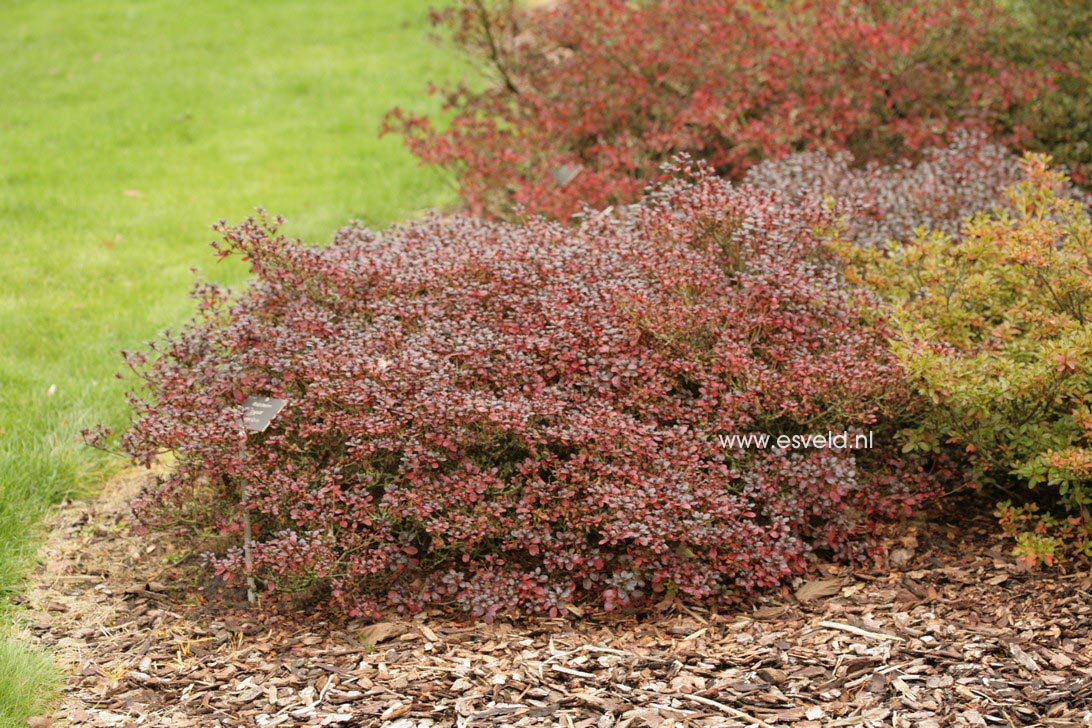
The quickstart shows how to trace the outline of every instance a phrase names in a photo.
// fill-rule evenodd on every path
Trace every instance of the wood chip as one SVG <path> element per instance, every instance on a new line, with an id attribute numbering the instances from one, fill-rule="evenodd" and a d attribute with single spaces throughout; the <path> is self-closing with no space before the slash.
<path id="1" fill-rule="evenodd" d="M 806 603 L 821 598 L 835 595 L 839 593 L 843 584 L 842 580 L 832 579 L 826 579 L 824 580 L 814 580 L 806 582 L 796 590 L 794 595 L 799 602 Z"/>
<path id="2" fill-rule="evenodd" d="M 880 633 L 862 629 L 854 626 L 830 621 L 823 621 L 818 624 L 821 627 L 838 630 L 846 632 L 870 639 L 885 640 L 904 641 L 904 639 L 898 636 L 884 633 Z"/>

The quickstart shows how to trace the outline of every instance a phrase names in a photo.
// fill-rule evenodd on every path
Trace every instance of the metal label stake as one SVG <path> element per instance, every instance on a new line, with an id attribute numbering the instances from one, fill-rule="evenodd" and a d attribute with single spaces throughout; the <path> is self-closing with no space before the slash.
<path id="1" fill-rule="evenodd" d="M 246 433 L 265 431 L 276 416 L 288 402 L 277 398 L 258 396 L 253 396 L 246 399 L 242 404 L 244 410 L 243 423 Z M 244 522 L 244 559 L 246 574 L 248 603 L 252 604 L 256 603 L 256 582 L 253 575 L 253 538 L 251 517 L 249 509 L 245 509 L 243 514 Z M 246 438 L 240 446 L 240 462 L 246 459 Z M 248 483 L 244 478 L 242 496 L 243 502 L 248 499 Z"/>

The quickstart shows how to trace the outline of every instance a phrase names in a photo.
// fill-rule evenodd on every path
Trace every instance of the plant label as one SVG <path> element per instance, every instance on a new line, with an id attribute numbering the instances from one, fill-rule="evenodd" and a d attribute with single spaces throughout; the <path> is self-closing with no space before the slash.
<path id="1" fill-rule="evenodd" d="M 283 408 L 288 403 L 284 400 L 270 397 L 254 396 L 247 398 L 242 404 L 244 411 L 244 425 L 248 431 L 261 432 L 266 430 L 274 418 Z"/>
<path id="2" fill-rule="evenodd" d="M 555 183 L 560 187 L 565 187 L 577 177 L 582 170 L 582 166 L 568 164 L 553 168 L 550 173 Z"/>

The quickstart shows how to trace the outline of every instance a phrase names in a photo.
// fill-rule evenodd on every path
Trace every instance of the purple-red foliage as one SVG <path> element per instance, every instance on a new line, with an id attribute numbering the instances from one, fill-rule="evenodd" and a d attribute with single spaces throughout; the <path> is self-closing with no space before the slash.
<path id="1" fill-rule="evenodd" d="M 749 170 L 743 181 L 759 187 L 777 190 L 795 199 L 831 196 L 845 224 L 844 235 L 858 245 L 871 246 L 910 239 L 918 226 L 956 236 L 964 222 L 978 212 L 1001 208 L 1006 205 L 1005 189 L 1022 179 L 1020 158 L 1001 146 L 990 142 L 983 134 L 957 132 L 948 146 L 925 149 L 919 163 L 904 160 L 888 165 L 874 161 L 858 166 L 850 152 L 801 152 L 783 159 L 765 161 Z"/>
<path id="2" fill-rule="evenodd" d="M 135 419 L 121 444 L 139 462 L 148 463 L 162 450 L 174 451 L 177 467 L 144 495 L 139 510 L 150 523 L 214 527 L 239 535 L 246 510 L 256 531 L 255 571 L 270 584 L 310 579 L 325 584 L 352 615 L 383 609 L 455 608 L 486 619 L 503 612 L 558 614 L 578 602 L 611 609 L 644 604 L 665 592 L 702 597 L 735 598 L 799 574 L 816 548 L 845 558 L 865 553 L 876 520 L 907 512 L 929 487 L 929 479 L 897 454 L 893 436 L 910 401 L 867 294 L 846 288 L 820 237 L 833 221 L 818 203 L 785 203 L 775 192 L 733 187 L 704 173 L 684 173 L 660 185 L 628 217 L 591 216 L 575 228 L 536 219 L 522 225 L 436 217 L 379 234 L 351 225 L 326 248 L 304 246 L 277 233 L 278 221 L 261 216 L 222 230 L 221 254 L 245 254 L 257 280 L 237 298 L 208 283 L 196 288 L 201 314 L 188 328 L 130 362 L 146 382 L 132 397 Z M 877 446 L 869 451 L 735 451 L 722 448 L 718 436 L 742 433 L 800 434 L 872 428 Z M 239 432 L 240 401 L 258 393 L 290 402 L 268 431 L 246 437 Z M 221 574 L 237 579 L 245 567 L 237 547 L 212 559 Z"/>
<path id="3" fill-rule="evenodd" d="M 635 200 L 661 164 L 682 153 L 708 161 L 720 174 L 736 179 L 757 162 L 799 151 L 849 149 L 859 161 L 899 159 L 941 142 L 955 129 L 975 127 L 1012 142 L 1027 136 L 1005 119 L 1053 83 L 1049 73 L 1029 70 L 990 51 L 1012 23 L 994 0 L 899 0 L 883 2 L 832 0 L 691 0 L 556 2 L 529 8 L 516 3 L 468 0 L 435 16 L 452 30 L 455 41 L 491 65 L 497 82 L 481 90 L 461 84 L 440 89 L 451 121 L 437 126 L 429 118 L 395 109 L 383 128 L 402 134 L 409 149 L 424 162 L 454 169 L 470 211 L 506 215 L 518 206 L 565 220 L 585 203 L 596 208 Z"/>
<path id="4" fill-rule="evenodd" d="M 926 148 L 917 164 L 905 159 L 890 165 L 874 161 L 858 166 L 849 152 L 801 152 L 779 160 L 767 160 L 748 170 L 743 182 L 761 188 L 775 190 L 793 200 L 830 200 L 841 221 L 843 237 L 861 247 L 881 246 L 891 241 L 906 242 L 914 237 L 916 228 L 939 231 L 958 239 L 969 220 L 979 213 L 1011 209 L 1011 197 L 1006 190 L 1024 179 L 1022 159 L 980 133 L 958 131 L 947 146 Z M 1092 197 L 1066 179 L 1058 191 L 1059 197 L 1074 199 L 1089 207 Z"/>

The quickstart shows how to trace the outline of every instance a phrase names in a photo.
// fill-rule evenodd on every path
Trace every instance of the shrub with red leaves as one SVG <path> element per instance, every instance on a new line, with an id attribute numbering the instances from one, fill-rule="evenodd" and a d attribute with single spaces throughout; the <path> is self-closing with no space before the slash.
<path id="1" fill-rule="evenodd" d="M 721 174 L 735 179 L 760 160 L 809 149 L 848 149 L 858 161 L 895 160 L 940 143 L 956 128 L 978 128 L 1009 142 L 1024 137 L 1023 130 L 1011 128 L 1012 110 L 1052 84 L 1049 73 L 1029 70 L 988 50 L 1012 23 L 992 0 L 900 0 L 894 2 L 699 0 L 558 2 L 532 8 L 470 0 L 435 16 L 452 29 L 455 41 L 492 65 L 497 82 L 480 91 L 461 85 L 442 89 L 451 123 L 437 127 L 427 118 L 395 110 L 385 119 L 384 130 L 402 133 L 410 150 L 424 162 L 454 169 L 470 211 L 506 215 L 518 206 L 565 220 L 585 202 L 595 208 L 636 199 L 660 165 L 682 151 L 710 163 Z"/>
<path id="2" fill-rule="evenodd" d="M 950 145 L 924 149 L 919 163 L 904 160 L 888 165 L 873 161 L 859 166 L 848 152 L 801 152 L 779 160 L 768 160 L 750 169 L 744 178 L 744 183 L 780 192 L 792 200 L 830 200 L 843 225 L 842 237 L 864 248 L 913 240 L 917 228 L 938 231 L 958 239 L 970 219 L 980 212 L 1004 210 L 1012 212 L 1009 188 L 1024 179 L 1021 158 L 977 132 L 956 132 Z M 1089 206 L 1092 197 L 1066 179 L 1058 188 L 1058 196 Z"/>
<path id="3" fill-rule="evenodd" d="M 929 488 L 930 479 L 895 449 L 893 436 L 912 406 L 867 293 L 846 288 L 821 236 L 835 224 L 820 204 L 786 203 L 774 192 L 732 187 L 709 174 L 679 171 L 625 216 L 591 215 L 575 228 L 537 219 L 523 225 L 439 216 L 377 234 L 356 226 L 342 229 L 329 247 L 308 247 L 277 234 L 277 223 L 262 216 L 223 230 L 220 253 L 247 255 L 257 280 L 239 296 L 204 283 L 196 289 L 201 314 L 188 328 L 129 361 L 145 382 L 131 397 L 136 419 L 121 444 L 140 463 L 168 450 L 176 455 L 175 471 L 145 493 L 139 509 L 147 523 L 240 532 L 247 512 L 255 528 L 254 571 L 271 586 L 319 582 L 352 614 L 451 607 L 490 620 L 497 613 L 557 614 L 580 602 L 609 609 L 646 604 L 667 594 L 731 599 L 801 573 L 816 549 L 844 558 L 865 555 L 876 520 L 905 513 Z M 872 429 L 873 450 L 732 450 L 721 446 L 722 434 L 810 434 Z M 247 437 L 240 432 L 240 402 L 250 394 L 283 397 L 289 404 L 266 432 Z M 221 574 L 237 579 L 246 568 L 237 547 L 212 559 Z"/>
<path id="4" fill-rule="evenodd" d="M 750 169 L 744 179 L 746 183 L 779 191 L 795 199 L 830 196 L 845 224 L 844 235 L 859 246 L 868 247 L 909 240 L 918 226 L 956 236 L 966 219 L 978 212 L 1000 208 L 1006 204 L 1005 189 L 1021 180 L 1020 158 L 1001 146 L 991 143 L 983 134 L 958 132 L 948 146 L 924 149 L 922 160 L 915 164 L 907 160 L 888 165 L 874 161 L 858 166 L 849 152 L 801 152 L 780 160 L 768 160 Z M 1078 196 L 1072 187 L 1065 191 L 1066 196 Z"/>

